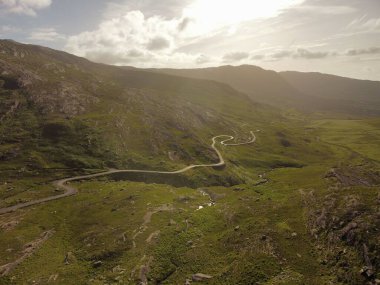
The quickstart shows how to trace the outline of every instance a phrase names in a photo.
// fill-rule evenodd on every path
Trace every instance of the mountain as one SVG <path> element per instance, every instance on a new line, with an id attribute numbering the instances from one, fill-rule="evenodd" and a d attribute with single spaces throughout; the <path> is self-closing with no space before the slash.
<path id="1" fill-rule="evenodd" d="M 353 79 L 331 75 L 318 73 L 311 73 L 293 72 L 290 71 L 286 72 L 281 72 L 280 76 L 302 93 L 313 98 L 322 104 L 318 107 L 322 110 L 342 112 L 343 113 L 360 114 L 366 116 L 378 116 L 380 113 L 380 82 L 376 81 L 362 80 Z"/>
<path id="2" fill-rule="evenodd" d="M 263 69 L 259 67 L 247 65 L 240 66 L 225 66 L 212 68 L 196 69 L 160 69 L 155 71 L 157 72 L 193 78 L 214 80 L 228 84 L 234 88 L 249 95 L 252 100 L 281 108 L 295 108 L 302 111 L 309 112 L 326 112 L 332 114 L 337 113 L 358 116 L 375 116 L 380 114 L 380 82 L 367 81 L 313 73 L 289 72 L 277 72 Z"/>
<path id="3" fill-rule="evenodd" d="M 159 166 L 160 161 L 168 159 L 168 153 L 175 153 L 182 163 L 213 158 L 213 152 L 208 149 L 206 141 L 214 134 L 241 130 L 241 120 L 246 117 L 248 121 L 258 123 L 274 113 L 270 108 L 253 103 L 246 95 L 238 92 L 227 85 L 211 81 L 182 78 L 135 69 L 126 70 L 118 67 L 99 64 L 62 52 L 38 46 L 20 44 L 12 41 L 2 40 L 0 44 L 0 122 L 0 158 L 3 162 L 2 167 L 16 167 L 26 164 L 35 167 L 103 167 L 104 165 L 116 167 L 146 164 Z M 146 159 L 153 156 L 157 159 Z M 208 151 L 211 157 L 207 158 Z"/>

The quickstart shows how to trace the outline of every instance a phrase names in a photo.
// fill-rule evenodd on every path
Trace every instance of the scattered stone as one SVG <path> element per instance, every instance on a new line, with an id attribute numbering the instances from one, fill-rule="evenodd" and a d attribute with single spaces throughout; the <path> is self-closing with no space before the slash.
<path id="1" fill-rule="evenodd" d="M 185 281 L 185 285 L 190 285 L 191 284 L 191 280 L 190 279 L 186 279 Z"/>
<path id="2" fill-rule="evenodd" d="M 365 266 L 360 270 L 360 274 L 365 277 L 369 279 L 373 277 L 374 276 L 374 272 L 372 268 Z"/>
<path id="3" fill-rule="evenodd" d="M 239 225 L 235 227 L 234 230 L 237 231 L 241 228 L 240 227 Z"/>
<path id="4" fill-rule="evenodd" d="M 241 187 L 234 187 L 233 190 L 236 191 L 244 191 L 245 189 Z"/>
<path id="5" fill-rule="evenodd" d="M 293 238 L 298 236 L 299 235 L 295 232 L 294 231 L 291 235 Z"/>
<path id="6" fill-rule="evenodd" d="M 212 279 L 213 277 L 209 275 L 201 273 L 197 273 L 193 275 L 192 276 L 192 280 L 196 282 L 200 282 L 200 281 Z"/>
<path id="7" fill-rule="evenodd" d="M 116 266 L 112 269 L 113 274 L 114 273 L 122 273 L 126 270 L 120 267 L 122 266 L 118 265 Z"/>
<path id="8" fill-rule="evenodd" d="M 75 256 L 72 252 L 67 252 L 65 256 L 64 262 L 66 266 L 67 265 L 72 264 L 76 262 L 77 260 Z"/>
<path id="9" fill-rule="evenodd" d="M 320 261 L 320 264 L 325 265 L 327 265 L 328 261 L 325 259 L 324 259 Z"/>
<path id="10" fill-rule="evenodd" d="M 103 263 L 101 262 L 103 261 L 95 261 L 92 266 L 94 267 L 92 268 L 97 268 L 101 267 Z"/>

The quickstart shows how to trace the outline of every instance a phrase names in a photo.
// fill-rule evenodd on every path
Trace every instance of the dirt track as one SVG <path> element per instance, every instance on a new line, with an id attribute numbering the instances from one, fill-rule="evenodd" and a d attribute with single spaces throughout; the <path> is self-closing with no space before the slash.
<path id="1" fill-rule="evenodd" d="M 250 144 L 254 143 L 256 140 L 255 134 L 251 131 L 251 138 L 249 141 L 240 143 L 225 143 L 234 139 L 234 137 L 229 135 L 219 135 L 212 138 L 212 142 L 211 146 L 217 154 L 219 159 L 219 162 L 212 164 L 207 164 L 191 165 L 179 170 L 173 171 L 164 171 L 142 170 L 123 170 L 111 169 L 107 171 L 94 174 L 79 176 L 72 177 L 59 180 L 53 182 L 53 185 L 66 191 L 62 194 L 48 197 L 24 203 L 22 203 L 9 207 L 0 209 L 0 215 L 6 213 L 13 212 L 19 209 L 43 203 L 63 198 L 77 194 L 77 189 L 67 184 L 69 182 L 93 178 L 112 174 L 117 173 L 144 173 L 167 174 L 180 174 L 195 168 L 208 167 L 216 167 L 225 165 L 224 159 L 220 152 L 216 147 L 217 139 L 225 137 L 226 139 L 221 141 L 220 144 L 224 146 L 238 146 Z"/>

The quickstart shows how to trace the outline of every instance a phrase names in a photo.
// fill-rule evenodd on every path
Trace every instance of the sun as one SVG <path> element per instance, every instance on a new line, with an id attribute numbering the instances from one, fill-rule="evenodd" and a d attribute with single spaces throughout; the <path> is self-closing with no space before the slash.
<path id="1" fill-rule="evenodd" d="M 256 19 L 273 17 L 279 14 L 282 10 L 294 5 L 301 4 L 304 0 L 196 0 L 184 10 L 184 15 L 193 20 L 195 25 L 199 28 L 209 31 L 221 27 L 236 24 L 242 22 Z"/>

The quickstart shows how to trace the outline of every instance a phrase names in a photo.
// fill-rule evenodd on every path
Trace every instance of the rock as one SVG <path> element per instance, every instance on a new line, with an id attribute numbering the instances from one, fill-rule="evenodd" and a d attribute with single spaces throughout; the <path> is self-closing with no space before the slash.
<path id="1" fill-rule="evenodd" d="M 374 276 L 374 272 L 372 268 L 365 266 L 360 270 L 360 274 L 365 277 L 369 279 L 373 277 Z"/>
<path id="2" fill-rule="evenodd" d="M 92 264 L 93 268 L 100 268 L 98 267 L 102 266 L 102 261 L 96 261 Z"/>
<path id="3" fill-rule="evenodd" d="M 266 235 L 262 235 L 261 238 L 262 242 L 263 241 L 267 240 L 268 237 Z"/>
<path id="4" fill-rule="evenodd" d="M 191 284 L 191 280 L 190 279 L 186 279 L 185 281 L 185 285 L 190 285 Z"/>
<path id="5" fill-rule="evenodd" d="M 233 190 L 236 191 L 244 191 L 245 189 L 241 187 L 234 187 Z"/>
<path id="6" fill-rule="evenodd" d="M 344 227 L 341 231 L 340 238 L 343 239 L 347 237 L 350 232 L 358 227 L 358 224 L 355 222 L 350 222 L 349 224 Z"/>
<path id="7" fill-rule="evenodd" d="M 296 238 L 298 234 L 295 232 L 294 232 L 290 235 L 294 238 L 295 236 Z"/>
<path id="8" fill-rule="evenodd" d="M 197 273 L 193 275 L 192 276 L 192 280 L 196 282 L 197 282 L 201 281 L 210 279 L 214 278 L 212 276 L 201 273 Z"/>
<path id="9" fill-rule="evenodd" d="M 170 219 L 169 223 L 168 224 L 169 226 L 173 226 L 177 224 L 173 219 Z"/>
<path id="10" fill-rule="evenodd" d="M 122 273 L 126 270 L 120 267 L 122 266 L 118 265 L 116 266 L 112 269 L 113 274 L 114 273 Z"/>
<path id="11" fill-rule="evenodd" d="M 77 260 L 75 256 L 72 252 L 67 252 L 64 260 L 64 263 L 67 265 L 75 263 Z"/>
<path id="12" fill-rule="evenodd" d="M 240 227 L 239 225 L 235 227 L 234 230 L 237 231 L 241 228 Z"/>

